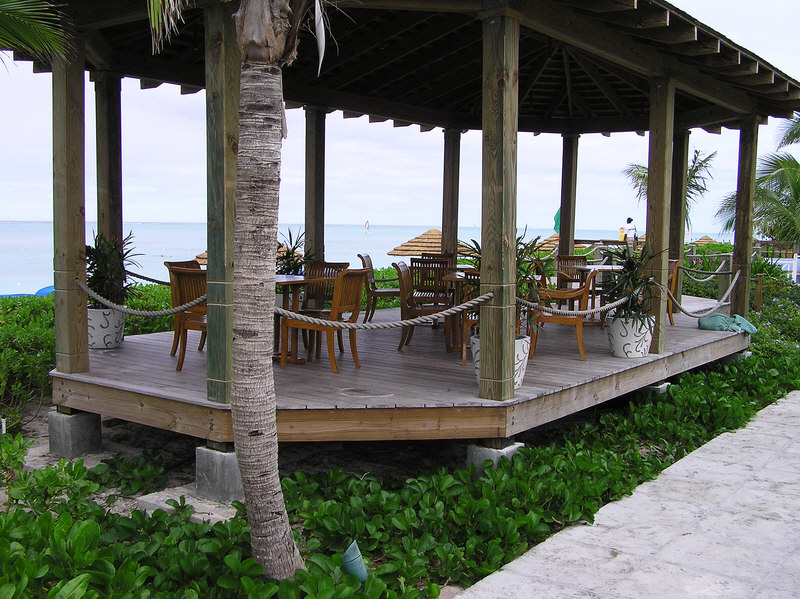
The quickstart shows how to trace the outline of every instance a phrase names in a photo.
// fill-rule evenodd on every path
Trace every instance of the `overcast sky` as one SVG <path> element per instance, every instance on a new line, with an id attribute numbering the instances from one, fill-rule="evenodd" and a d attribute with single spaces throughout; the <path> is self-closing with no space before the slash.
<path id="1" fill-rule="evenodd" d="M 441 128 L 421 134 L 418 127 L 395 128 L 389 123 L 368 123 L 367 118 L 343 119 L 339 111 L 327 118 L 326 222 L 336 224 L 409 225 L 438 226 L 441 221 L 443 134 Z M 124 79 L 123 84 L 123 192 L 125 222 L 205 221 L 205 140 L 204 93 L 181 96 L 179 87 L 168 85 L 141 91 L 136 80 Z M 49 74 L 32 74 L 30 63 L 15 63 L 6 56 L 0 69 L 0 220 L 52 220 L 51 83 Z M 631 162 L 647 163 L 647 138 L 631 134 L 614 134 L 609 138 L 593 134 L 580 138 L 576 228 L 581 229 L 616 229 L 631 215 L 643 230 L 646 214 L 621 172 Z M 677 6 L 796 79 L 800 79 L 800 54 L 795 47 L 800 13 L 800 0 L 673 0 Z M 551 228 L 560 197 L 561 136 L 521 134 L 519 140 L 518 226 Z M 710 193 L 691 213 L 694 232 L 715 233 L 720 228 L 714 216 L 722 197 L 736 188 L 738 132 L 725 130 L 718 136 L 694 130 L 689 145 L 708 153 L 716 151 Z M 284 143 L 280 217 L 281 224 L 303 223 L 303 169 L 304 111 L 289 110 L 289 137 Z M 469 131 L 462 140 L 459 224 L 466 227 L 480 224 L 480 134 Z M 96 218 L 95 198 L 93 85 L 87 81 L 86 211 L 89 222 Z M 774 151 L 782 121 L 773 119 L 759 130 L 759 155 Z"/>

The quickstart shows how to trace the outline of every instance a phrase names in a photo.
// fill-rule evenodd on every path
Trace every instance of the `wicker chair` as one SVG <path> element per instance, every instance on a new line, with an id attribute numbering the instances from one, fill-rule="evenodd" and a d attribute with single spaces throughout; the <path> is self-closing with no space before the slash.
<path id="1" fill-rule="evenodd" d="M 345 269 L 339 273 L 334 284 L 334 289 L 331 306 L 325 316 L 316 316 L 332 321 L 357 322 L 359 316 L 364 283 L 368 274 L 368 269 Z M 334 343 L 334 333 L 338 335 L 339 351 L 344 352 L 342 340 L 342 329 L 337 329 L 325 324 L 316 324 L 290 318 L 282 318 L 281 323 L 281 368 L 285 368 L 288 344 L 288 328 L 297 328 L 310 333 L 308 347 L 308 361 L 311 362 L 317 344 L 317 357 L 321 343 L 321 333 L 325 331 L 327 339 L 327 349 L 331 366 L 334 373 L 338 373 Z M 360 367 L 356 342 L 356 329 L 349 329 L 349 342 L 352 356 L 356 367 Z M 343 315 L 350 313 L 347 318 Z"/>
<path id="2" fill-rule="evenodd" d="M 173 307 L 184 305 L 206 294 L 207 290 L 207 280 L 206 271 L 199 268 L 186 268 L 168 265 Z M 206 311 L 206 301 L 196 306 L 175 314 L 175 331 L 178 338 L 179 352 L 176 370 L 181 371 L 184 362 L 189 330 L 196 330 L 201 332 L 200 342 L 198 348 L 198 352 L 204 348 L 207 334 Z M 175 347 L 169 355 L 175 355 Z"/>
<path id="3" fill-rule="evenodd" d="M 371 321 L 375 312 L 379 298 L 389 298 L 400 297 L 400 288 L 392 288 L 378 287 L 376 283 L 391 282 L 397 281 L 397 278 L 389 279 L 375 279 L 372 261 L 368 254 L 358 254 L 364 268 L 369 270 L 366 283 L 367 299 L 367 306 L 364 314 L 364 318 L 363 322 Z"/>
<path id="4" fill-rule="evenodd" d="M 401 319 L 406 320 L 438 313 L 441 309 L 441 305 L 437 303 L 427 302 L 416 295 L 413 288 L 411 271 L 408 265 L 402 262 L 392 264 L 398 273 L 400 289 Z M 414 332 L 414 325 L 403 326 L 402 336 L 398 348 L 399 352 L 404 346 L 409 344 Z"/>

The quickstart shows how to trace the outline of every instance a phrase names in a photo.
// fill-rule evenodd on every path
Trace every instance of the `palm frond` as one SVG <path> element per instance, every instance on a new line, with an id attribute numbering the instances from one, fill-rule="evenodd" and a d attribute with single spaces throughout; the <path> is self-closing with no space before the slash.
<path id="1" fill-rule="evenodd" d="M 179 26 L 183 21 L 182 12 L 189 4 L 189 0 L 147 0 L 147 7 L 149 18 L 151 35 L 154 52 L 160 50 L 165 42 L 170 40 L 172 34 L 177 32 Z"/>
<path id="2" fill-rule="evenodd" d="M 786 146 L 791 145 L 800 141 L 800 112 L 796 112 L 793 118 L 787 122 L 782 131 L 782 135 L 779 142 L 778 149 L 782 148 Z"/>
<path id="3" fill-rule="evenodd" d="M 69 53 L 69 42 L 71 38 L 71 32 L 61 11 L 50 0 L 0 0 L 0 49 L 16 50 L 28 53 L 44 61 L 49 61 L 56 56 L 66 57 Z"/>

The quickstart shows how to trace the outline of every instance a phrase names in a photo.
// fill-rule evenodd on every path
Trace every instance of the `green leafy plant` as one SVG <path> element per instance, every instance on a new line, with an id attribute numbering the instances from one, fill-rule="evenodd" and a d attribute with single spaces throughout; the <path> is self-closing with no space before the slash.
<path id="1" fill-rule="evenodd" d="M 654 326 L 654 319 L 648 314 L 657 286 L 655 280 L 647 274 L 646 270 L 650 262 L 655 257 L 652 246 L 646 242 L 640 251 L 634 251 L 627 245 L 614 249 L 610 249 L 608 253 L 613 264 L 619 265 L 622 269 L 605 273 L 604 280 L 600 291 L 606 305 L 621 300 L 626 300 L 612 312 L 612 319 L 625 319 L 632 320 L 636 325 L 643 323 L 652 330 Z"/>
<path id="2" fill-rule="evenodd" d="M 142 456 L 132 461 L 127 460 L 120 451 L 110 458 L 103 459 L 97 466 L 90 471 L 90 479 L 106 488 L 119 488 L 121 494 L 126 495 L 146 494 L 164 488 L 166 481 L 166 474 L 156 453 L 145 450 Z"/>
<path id="3" fill-rule="evenodd" d="M 280 234 L 284 243 L 279 242 L 276 257 L 276 274 L 296 275 L 302 273 L 306 262 L 308 258 L 304 254 L 305 233 L 299 230 L 295 236 L 290 228 L 287 235 Z"/>
<path id="4" fill-rule="evenodd" d="M 131 266 L 139 266 L 133 259 L 132 232 L 122 240 L 109 239 L 99 233 L 94 236 L 94 246 L 86 244 L 86 264 L 87 286 L 98 295 L 118 305 L 123 305 L 129 296 L 134 293 L 133 284 L 127 282 L 127 269 Z M 89 297 L 90 307 L 97 308 L 104 307 Z"/>

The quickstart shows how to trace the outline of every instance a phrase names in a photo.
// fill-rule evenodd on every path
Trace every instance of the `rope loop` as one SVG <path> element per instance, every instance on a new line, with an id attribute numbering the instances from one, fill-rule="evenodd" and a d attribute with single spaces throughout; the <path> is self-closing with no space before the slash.
<path id="1" fill-rule="evenodd" d="M 135 316 L 152 317 L 157 317 L 173 315 L 182 312 L 205 302 L 207 298 L 206 294 L 184 305 L 161 311 L 147 311 L 130 309 L 122 305 L 119 305 L 108 300 L 97 294 L 84 283 L 78 279 L 75 279 L 77 286 L 100 304 L 123 313 Z"/>

